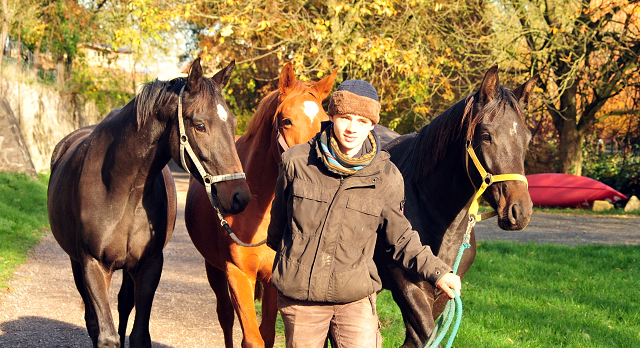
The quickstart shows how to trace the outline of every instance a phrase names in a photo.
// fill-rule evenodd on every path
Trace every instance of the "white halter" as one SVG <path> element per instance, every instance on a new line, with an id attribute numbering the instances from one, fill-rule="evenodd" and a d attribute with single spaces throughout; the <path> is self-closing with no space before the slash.
<path id="1" fill-rule="evenodd" d="M 180 138 L 180 155 L 183 169 L 187 172 L 191 173 L 186 164 L 184 152 L 186 151 L 197 168 L 199 173 L 203 179 L 208 196 L 213 207 L 217 208 L 217 204 L 216 200 L 212 194 L 211 185 L 219 182 L 240 179 L 246 179 L 245 173 L 236 173 L 212 176 L 205 171 L 200 161 L 197 157 L 189 144 L 189 140 L 186 134 L 183 121 L 182 108 L 182 96 L 185 86 L 180 89 L 178 104 L 178 118 Z"/>

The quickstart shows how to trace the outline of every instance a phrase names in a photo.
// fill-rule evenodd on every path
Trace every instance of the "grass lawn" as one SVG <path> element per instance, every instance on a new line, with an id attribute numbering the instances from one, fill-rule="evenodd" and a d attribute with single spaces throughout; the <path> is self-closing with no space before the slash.
<path id="1" fill-rule="evenodd" d="M 48 180 L 48 176 L 41 175 L 37 180 L 23 174 L 0 172 L 0 289 L 7 289 L 7 282 L 11 277 L 16 267 L 26 261 L 27 253 L 41 238 L 49 227 L 46 208 L 46 195 Z"/>
<path id="2" fill-rule="evenodd" d="M 575 247 L 547 244 L 500 242 L 480 242 L 475 262 L 463 281 L 462 297 L 464 312 L 460 330 L 453 346 L 461 347 L 640 347 L 640 246 L 608 246 L 588 245 Z M 403 325 L 399 311 L 393 302 L 389 291 L 384 291 L 379 298 L 380 319 L 383 324 L 384 347 L 399 347 L 404 339 Z"/>

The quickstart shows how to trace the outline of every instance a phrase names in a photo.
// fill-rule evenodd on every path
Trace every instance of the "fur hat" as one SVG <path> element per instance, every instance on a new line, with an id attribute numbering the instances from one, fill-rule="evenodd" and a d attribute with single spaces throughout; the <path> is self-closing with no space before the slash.
<path id="1" fill-rule="evenodd" d="M 379 121 L 380 105 L 376 89 L 368 82 L 360 80 L 346 80 L 340 84 L 336 92 L 334 92 L 329 102 L 328 111 L 329 116 L 345 114 L 351 114 L 368 118 L 376 125 Z"/>

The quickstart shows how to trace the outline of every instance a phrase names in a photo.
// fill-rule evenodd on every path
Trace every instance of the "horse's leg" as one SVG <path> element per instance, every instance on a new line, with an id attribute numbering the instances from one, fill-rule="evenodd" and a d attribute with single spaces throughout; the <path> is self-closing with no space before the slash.
<path id="1" fill-rule="evenodd" d="M 122 284 L 118 296 L 119 327 L 118 331 L 120 338 L 121 347 L 125 347 L 125 341 L 127 325 L 129 316 L 134 306 L 135 302 L 134 283 L 132 277 L 128 272 L 123 270 L 123 275 Z"/>
<path id="2" fill-rule="evenodd" d="M 227 277 L 229 284 L 231 298 L 237 313 L 243 332 L 243 338 L 242 345 L 244 348 L 255 347 L 264 348 L 264 342 L 260 334 L 254 302 L 255 279 L 251 279 L 241 270 L 233 264 L 227 263 Z"/>
<path id="3" fill-rule="evenodd" d="M 275 339 L 275 325 L 277 317 L 277 291 L 270 282 L 263 282 L 264 289 L 262 299 L 262 318 L 260 326 L 260 332 L 264 341 L 265 347 L 269 348 L 273 347 Z"/>
<path id="4" fill-rule="evenodd" d="M 91 306 L 96 316 L 98 328 L 97 342 L 93 345 L 100 348 L 120 348 L 120 343 L 118 334 L 116 331 L 110 308 L 108 294 L 108 290 L 111 280 L 112 272 L 105 269 L 99 261 L 88 255 L 83 255 L 84 259 L 81 270 L 86 296 L 85 306 Z"/>
<path id="5" fill-rule="evenodd" d="M 136 273 L 132 275 L 135 285 L 135 303 L 136 311 L 133 328 L 130 337 L 130 347 L 151 347 L 151 339 L 149 331 L 149 322 L 153 299 L 160 280 L 163 263 L 163 255 L 162 250 L 158 250 L 147 258 Z"/>
<path id="6" fill-rule="evenodd" d="M 421 287 L 429 284 L 423 281 L 415 282 L 408 276 L 406 272 L 396 266 L 391 266 L 390 274 L 393 279 L 394 286 L 391 290 L 394 299 L 401 310 L 406 330 L 405 340 L 402 346 L 404 348 L 422 347 L 435 327 L 434 321 L 432 318 L 432 310 L 433 298 L 428 296 L 429 292 Z"/>
<path id="7" fill-rule="evenodd" d="M 217 306 L 217 312 L 218 320 L 223 331 L 226 348 L 233 348 L 233 336 L 234 314 L 234 310 L 229 293 L 229 289 L 226 274 L 221 270 L 205 261 L 206 272 L 209 283 L 216 296 Z"/>
<path id="8" fill-rule="evenodd" d="M 98 323 L 96 314 L 89 302 L 84 284 L 82 268 L 81 264 L 77 261 L 71 259 L 71 263 L 75 284 L 82 298 L 85 305 L 85 317 L 86 327 L 90 337 L 93 343 L 94 347 L 97 346 L 97 342 L 99 333 Z"/>

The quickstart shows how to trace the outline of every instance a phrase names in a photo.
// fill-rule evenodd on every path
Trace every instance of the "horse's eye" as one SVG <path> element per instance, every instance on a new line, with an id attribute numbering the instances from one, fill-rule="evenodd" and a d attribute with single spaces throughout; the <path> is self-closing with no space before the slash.
<path id="1" fill-rule="evenodd" d="M 206 128 L 204 124 L 196 124 L 195 127 L 198 132 L 205 132 L 206 130 Z"/>
<path id="2" fill-rule="evenodd" d="M 291 120 L 289 118 L 285 118 L 283 121 L 283 124 L 286 126 L 291 126 L 292 124 Z"/>
<path id="3" fill-rule="evenodd" d="M 491 137 L 489 133 L 483 133 L 482 136 L 482 140 L 487 141 L 491 141 Z"/>

